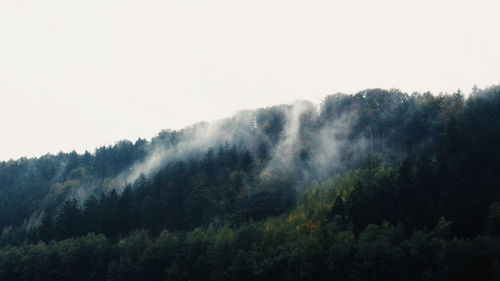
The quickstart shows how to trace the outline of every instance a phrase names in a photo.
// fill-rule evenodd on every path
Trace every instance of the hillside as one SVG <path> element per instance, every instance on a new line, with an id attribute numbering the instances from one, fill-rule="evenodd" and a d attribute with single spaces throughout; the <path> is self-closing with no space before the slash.
<path id="1" fill-rule="evenodd" d="M 0 169 L 0 280 L 362 280 L 499 280 L 500 270 L 500 86 L 480 90 L 476 88 L 466 99 L 460 91 L 453 94 L 405 93 L 398 90 L 369 89 L 353 95 L 336 94 L 325 97 L 319 106 L 306 101 L 240 112 L 229 118 L 210 123 L 201 123 L 178 131 L 164 130 L 151 140 L 123 141 L 82 154 L 74 152 L 1 162 Z"/>

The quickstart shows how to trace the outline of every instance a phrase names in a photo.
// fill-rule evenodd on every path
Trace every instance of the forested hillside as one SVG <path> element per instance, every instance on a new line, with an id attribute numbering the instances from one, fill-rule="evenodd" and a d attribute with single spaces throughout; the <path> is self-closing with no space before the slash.
<path id="1" fill-rule="evenodd" d="M 202 123 L 177 131 L 165 130 L 151 140 L 123 141 L 82 154 L 73 152 L 0 162 L 0 280 L 500 280 L 500 86 L 480 90 L 476 88 L 466 97 L 459 91 L 452 94 L 407 94 L 397 90 L 370 89 L 353 95 L 337 94 L 327 96 L 319 106 L 306 101 L 237 113 L 232 117 L 211 123 Z"/>

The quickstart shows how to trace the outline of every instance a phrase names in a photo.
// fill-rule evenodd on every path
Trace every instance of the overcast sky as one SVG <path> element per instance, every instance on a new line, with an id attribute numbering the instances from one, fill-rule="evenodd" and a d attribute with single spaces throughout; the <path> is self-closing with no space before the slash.
<path id="1" fill-rule="evenodd" d="M 80 152 L 123 139 L 150 138 L 166 127 L 176 129 L 203 120 L 208 121 L 228 116 L 239 110 L 292 102 L 297 99 L 307 99 L 317 103 L 326 95 L 337 92 L 353 93 L 368 88 L 398 88 L 408 92 L 418 91 L 451 92 L 459 88 L 468 93 L 474 84 L 482 87 L 500 83 L 500 24 L 498 20 L 500 1 L 438 1 L 413 1 L 227 0 L 131 1 L 125 0 L 43 1 L 1 0 L 0 5 L 0 160 L 75 150 Z"/>

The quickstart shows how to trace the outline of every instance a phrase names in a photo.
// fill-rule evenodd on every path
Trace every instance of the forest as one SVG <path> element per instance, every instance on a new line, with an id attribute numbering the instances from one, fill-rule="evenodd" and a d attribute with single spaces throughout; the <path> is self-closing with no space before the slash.
<path id="1" fill-rule="evenodd" d="M 475 88 L 466 96 L 459 90 L 451 94 L 405 93 L 395 89 L 369 89 L 353 94 L 336 93 L 325 97 L 319 106 L 305 101 L 240 112 L 231 117 L 210 123 L 199 123 L 181 130 L 164 130 L 150 140 L 122 141 L 81 154 L 74 152 L 0 162 L 0 280 L 93 280 L 97 281 L 146 280 L 424 280 L 500 280 L 500 85 L 483 89 Z"/>

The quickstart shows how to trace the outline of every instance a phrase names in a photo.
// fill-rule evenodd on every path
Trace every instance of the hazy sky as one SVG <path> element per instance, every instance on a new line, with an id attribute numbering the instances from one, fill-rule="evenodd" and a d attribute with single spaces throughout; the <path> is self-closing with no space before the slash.
<path id="1" fill-rule="evenodd" d="M 122 139 L 150 138 L 164 128 L 180 128 L 202 120 L 212 120 L 230 115 L 236 111 L 305 99 L 318 102 L 327 94 L 338 92 L 351 93 L 368 88 L 399 88 L 405 91 L 451 92 L 459 88 L 468 92 L 475 83 L 481 87 L 500 83 L 500 24 L 498 20 L 500 1 L 438 1 L 401 1 L 229 0 L 129 1 L 125 0 L 45 1 L 1 0 L 0 5 L 0 160 L 73 150 L 84 151 Z"/>

